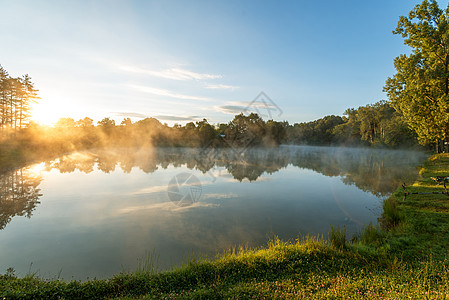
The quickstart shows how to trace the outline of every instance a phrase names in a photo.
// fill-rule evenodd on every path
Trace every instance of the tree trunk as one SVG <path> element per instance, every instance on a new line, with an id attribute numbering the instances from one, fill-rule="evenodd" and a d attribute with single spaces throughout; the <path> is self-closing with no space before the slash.
<path id="1" fill-rule="evenodd" d="M 446 136 L 443 141 L 443 147 L 442 145 L 443 149 L 443 153 L 447 153 L 449 152 L 448 149 L 449 148 L 448 145 L 449 147 L 448 143 L 448 139 Z"/>
<path id="2" fill-rule="evenodd" d="M 23 128 L 22 127 L 23 110 L 23 101 L 25 100 L 21 99 L 20 105 L 19 118 L 19 129 Z"/>

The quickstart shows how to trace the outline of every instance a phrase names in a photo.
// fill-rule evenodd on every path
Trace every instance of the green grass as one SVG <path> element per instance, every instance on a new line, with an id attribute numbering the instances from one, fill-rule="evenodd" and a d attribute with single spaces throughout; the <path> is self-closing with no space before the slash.
<path id="1" fill-rule="evenodd" d="M 346 248 L 346 227 L 343 228 L 345 229 L 341 229 L 338 225 L 335 229 L 331 224 L 330 228 L 329 237 L 331 246 L 337 249 L 338 249 L 342 250 Z"/>
<path id="2" fill-rule="evenodd" d="M 449 195 L 433 194 L 407 195 L 404 199 L 404 191 L 400 187 L 389 200 L 396 202 L 398 213 L 402 219 L 396 226 L 387 232 L 387 239 L 391 246 L 393 252 L 408 259 L 425 259 L 431 254 L 436 260 L 442 260 L 448 257 L 449 247 Z M 432 192 L 440 192 L 444 191 L 443 185 L 439 185 L 429 177 L 442 176 L 449 176 L 449 154 L 432 155 L 420 170 L 420 178 L 411 186 L 406 187 L 407 192 L 427 193 Z"/>
<path id="3" fill-rule="evenodd" d="M 350 297 L 365 298 L 416 297 L 430 295 L 445 297 L 449 290 L 449 261 L 438 261 L 429 260 L 416 264 L 396 259 L 387 255 L 363 250 L 359 244 L 348 245 L 348 250 L 336 250 L 323 240 L 310 238 L 292 243 L 284 243 L 278 240 L 273 241 L 267 248 L 253 251 L 245 249 L 238 254 L 228 254 L 213 262 L 209 261 L 191 262 L 185 266 L 174 271 L 162 273 L 142 272 L 119 274 L 109 280 L 96 280 L 85 282 L 45 281 L 34 277 L 16 278 L 11 274 L 1 277 L 0 296 L 10 299 L 32 298 L 55 299 L 65 298 L 88 299 L 123 297 L 123 298 L 170 299 L 186 298 L 191 299 L 239 299 L 254 298 L 258 299 L 287 298 L 346 298 Z"/>
<path id="4" fill-rule="evenodd" d="M 340 299 L 354 298 L 361 299 L 397 298 L 402 299 L 449 299 L 449 196 L 440 194 L 410 195 L 404 198 L 404 193 L 401 187 L 385 203 L 381 226 L 367 225 L 358 236 L 348 240 L 344 229 L 332 227 L 329 241 L 320 238 L 308 237 L 289 243 L 274 239 L 263 249 L 240 249 L 222 255 L 214 260 L 192 261 L 169 272 L 157 272 L 154 268 L 155 255 L 150 253 L 147 260 L 143 260 L 138 270 L 132 273 L 121 273 L 107 280 L 74 281 L 46 280 L 30 275 L 24 278 L 17 278 L 12 269 L 0 277 L 0 299 L 97 299 L 101 298 L 146 299 Z M 449 175 L 449 155 L 443 154 L 430 157 L 421 170 L 419 180 L 405 190 L 409 192 L 428 192 L 445 190 L 429 177 Z"/>

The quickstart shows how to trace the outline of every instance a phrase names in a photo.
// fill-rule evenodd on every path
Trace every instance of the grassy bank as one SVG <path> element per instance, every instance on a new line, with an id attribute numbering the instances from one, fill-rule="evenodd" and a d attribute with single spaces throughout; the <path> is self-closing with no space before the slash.
<path id="1" fill-rule="evenodd" d="M 45 280 L 33 277 L 17 278 L 12 270 L 0 277 L 0 299 L 31 298 L 57 299 L 64 298 L 124 298 L 173 299 L 186 298 L 197 299 L 241 299 L 306 298 L 310 299 L 357 298 L 361 299 L 380 298 L 449 298 L 449 197 L 445 195 L 428 194 L 404 196 L 404 191 L 401 187 L 385 202 L 382 229 L 369 225 L 355 238 L 346 237 L 342 228 L 332 228 L 330 242 L 317 238 L 302 238 L 296 241 L 287 243 L 277 240 L 272 241 L 266 248 L 250 250 L 244 249 L 221 256 L 214 261 L 193 261 L 170 272 L 155 273 L 145 266 L 136 272 L 119 274 L 108 280 L 92 280 L 88 282 Z M 406 187 L 406 191 L 424 193 L 444 190 L 429 177 L 438 176 L 449 176 L 449 154 L 431 156 L 420 171 L 420 179 L 412 186 Z"/>

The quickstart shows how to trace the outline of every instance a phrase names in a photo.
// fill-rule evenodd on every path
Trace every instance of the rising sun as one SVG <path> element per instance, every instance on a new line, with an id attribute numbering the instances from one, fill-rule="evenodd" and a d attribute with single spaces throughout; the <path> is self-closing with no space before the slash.
<path id="1" fill-rule="evenodd" d="M 33 121 L 43 125 L 51 126 L 55 124 L 61 117 L 65 117 L 64 112 L 61 111 L 59 106 L 52 103 L 43 101 L 42 103 L 36 103 L 31 106 L 31 115 L 30 119 Z"/>

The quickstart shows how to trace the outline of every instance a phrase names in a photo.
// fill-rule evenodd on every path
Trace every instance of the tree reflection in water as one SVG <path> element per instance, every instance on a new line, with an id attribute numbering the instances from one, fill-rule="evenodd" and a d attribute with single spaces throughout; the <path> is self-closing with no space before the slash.
<path id="1" fill-rule="evenodd" d="M 14 216 L 25 216 L 30 219 L 33 211 L 40 202 L 37 200 L 42 196 L 38 187 L 42 180 L 42 176 L 32 168 L 24 168 L 7 172 L 1 175 L 0 176 L 0 229 L 4 229 Z"/>
<path id="2" fill-rule="evenodd" d="M 410 182 L 414 180 L 416 175 L 415 166 L 421 162 L 426 157 L 424 153 L 412 151 L 356 149 L 337 147 L 281 146 L 281 147 L 260 149 L 252 148 L 243 152 L 232 149 L 214 149 L 210 151 L 192 148 L 130 148 L 102 149 L 77 152 L 62 156 L 54 160 L 45 163 L 45 171 L 56 169 L 63 173 L 70 173 L 76 170 L 86 173 L 90 173 L 97 169 L 106 173 L 114 172 L 118 167 L 125 173 L 130 173 L 133 168 L 138 168 L 146 173 L 153 173 L 159 168 L 166 169 L 171 165 L 175 167 L 184 166 L 192 170 L 197 169 L 205 174 L 214 168 L 224 168 L 238 181 L 248 180 L 257 181 L 260 176 L 265 173 L 271 174 L 291 165 L 301 168 L 313 170 L 326 176 L 339 176 L 345 184 L 354 185 L 365 192 L 369 192 L 377 196 L 386 196 L 392 192 L 403 182 Z M 14 216 L 24 216 L 31 217 L 41 195 L 38 186 L 43 178 L 28 168 L 19 169 L 0 176 L 1 189 L 0 208 L 0 229 L 4 228 Z"/>
<path id="3" fill-rule="evenodd" d="M 171 165 L 175 167 L 185 166 L 190 169 L 196 169 L 206 173 L 216 167 L 224 168 L 238 181 L 248 180 L 255 181 L 264 173 L 271 174 L 291 165 L 301 168 L 313 170 L 326 176 L 340 176 L 345 184 L 354 185 L 360 189 L 378 196 L 385 196 L 389 194 L 403 182 L 412 182 L 415 178 L 415 166 L 421 162 L 426 156 L 423 152 L 409 151 L 368 149 L 360 149 L 337 147 L 287 146 L 282 146 L 278 148 L 252 148 L 242 152 L 231 149 L 222 149 L 206 152 L 200 149 L 190 148 L 146 148 L 134 149 L 126 148 L 78 152 L 63 156 L 53 161 L 45 163 L 47 170 L 55 168 L 64 173 L 77 170 L 87 173 L 93 172 L 95 165 L 101 172 L 110 173 L 118 167 L 127 174 L 134 168 L 138 168 L 146 173 L 152 173 L 160 168 L 165 169 Z"/>

